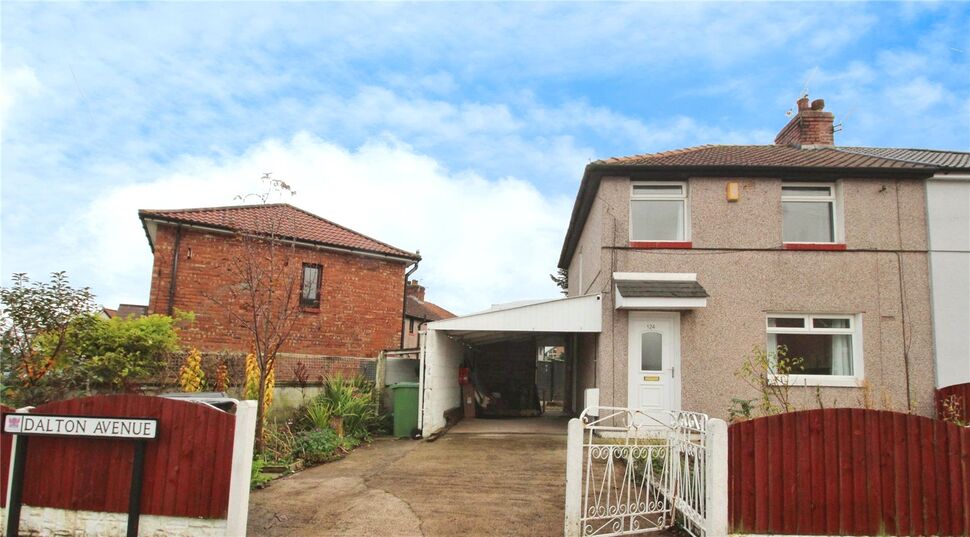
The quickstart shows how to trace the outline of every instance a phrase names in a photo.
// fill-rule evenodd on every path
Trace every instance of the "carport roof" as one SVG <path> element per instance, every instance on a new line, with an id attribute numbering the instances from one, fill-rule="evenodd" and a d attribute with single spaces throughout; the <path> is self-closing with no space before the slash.
<path id="1" fill-rule="evenodd" d="M 482 332 L 503 333 L 509 336 L 524 333 L 559 333 L 600 332 L 602 321 L 601 296 L 597 294 L 517 304 L 506 307 L 499 307 L 478 313 L 432 322 L 427 325 L 429 330 L 445 331 L 462 335 L 473 332 Z"/>

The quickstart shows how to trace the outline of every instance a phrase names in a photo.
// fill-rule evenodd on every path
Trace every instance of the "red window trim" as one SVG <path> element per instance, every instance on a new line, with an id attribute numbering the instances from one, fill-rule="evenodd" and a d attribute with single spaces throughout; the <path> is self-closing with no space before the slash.
<path id="1" fill-rule="evenodd" d="M 847 246 L 843 243 L 783 243 L 783 248 L 787 250 L 819 251 L 845 251 Z"/>
<path id="2" fill-rule="evenodd" d="M 628 245 L 632 248 L 649 249 L 692 249 L 692 241 L 630 241 Z"/>

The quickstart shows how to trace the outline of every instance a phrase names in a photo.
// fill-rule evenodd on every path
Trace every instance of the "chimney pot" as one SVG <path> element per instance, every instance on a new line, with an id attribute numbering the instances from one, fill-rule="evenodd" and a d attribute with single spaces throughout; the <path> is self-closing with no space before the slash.
<path id="1" fill-rule="evenodd" d="M 834 146 L 834 114 L 824 111 L 825 104 L 823 98 L 810 102 L 807 94 L 797 101 L 798 112 L 778 134 L 775 139 L 775 145 L 784 145 L 799 148 L 806 146 L 812 147 L 819 146 Z"/>

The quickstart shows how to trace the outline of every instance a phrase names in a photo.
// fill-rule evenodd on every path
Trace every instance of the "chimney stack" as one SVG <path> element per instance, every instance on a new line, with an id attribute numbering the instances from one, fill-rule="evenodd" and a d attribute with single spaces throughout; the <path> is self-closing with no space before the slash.
<path id="1" fill-rule="evenodd" d="M 409 296 L 413 296 L 419 300 L 419 301 L 424 302 L 425 298 L 425 288 L 419 284 L 418 280 L 412 280 L 407 283 L 406 290 L 406 294 Z"/>
<path id="2" fill-rule="evenodd" d="M 804 96 L 797 101 L 798 112 L 778 134 L 775 139 L 775 145 L 786 145 L 798 148 L 810 148 L 820 146 L 825 147 L 834 145 L 834 117 L 832 113 L 823 111 L 825 103 L 823 99 L 817 99 L 810 103 L 808 97 Z"/>

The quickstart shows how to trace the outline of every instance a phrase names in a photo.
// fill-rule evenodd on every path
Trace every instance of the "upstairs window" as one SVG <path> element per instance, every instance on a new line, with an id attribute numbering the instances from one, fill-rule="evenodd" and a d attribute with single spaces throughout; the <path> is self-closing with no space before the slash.
<path id="1" fill-rule="evenodd" d="M 817 315 L 769 314 L 767 318 L 767 347 L 772 359 L 771 367 L 776 373 L 773 380 L 777 383 L 786 383 L 794 385 L 814 385 L 857 386 L 862 377 L 862 358 L 861 333 L 857 316 L 823 314 Z M 785 374 L 778 374 L 776 350 L 784 346 L 787 363 L 794 366 Z"/>
<path id="2" fill-rule="evenodd" d="M 783 233 L 783 243 L 836 243 L 836 206 L 835 185 L 831 183 L 785 183 L 782 187 Z"/>
<path id="3" fill-rule="evenodd" d="M 322 267 L 318 264 L 310 264 L 304 263 L 302 267 L 302 279 L 300 301 L 300 306 L 315 308 L 319 308 L 320 304 L 320 295 Z"/>
<path id="4" fill-rule="evenodd" d="M 680 242 L 689 240 L 687 186 L 685 182 L 644 182 L 632 184 L 630 220 L 630 241 Z"/>

